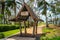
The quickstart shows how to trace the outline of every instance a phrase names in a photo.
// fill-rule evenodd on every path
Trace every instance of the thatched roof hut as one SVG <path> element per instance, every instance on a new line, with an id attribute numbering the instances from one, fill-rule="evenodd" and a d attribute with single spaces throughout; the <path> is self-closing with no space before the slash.
<path id="1" fill-rule="evenodd" d="M 29 20 L 27 19 L 32 20 L 30 19 L 29 18 L 32 18 L 34 22 L 33 25 L 33 34 L 34 36 L 36 32 L 37 35 L 37 31 L 38 21 L 42 20 L 41 21 L 43 20 L 39 19 L 30 7 L 25 3 L 22 5 L 22 7 L 19 12 L 17 16 L 14 18 L 9 20 L 12 21 L 18 21 L 20 24 L 20 34 L 22 34 L 21 27 L 21 21 L 23 21 L 25 26 L 25 35 L 26 33 L 26 21 Z M 29 26 L 29 21 L 28 23 L 28 28 Z"/>
<path id="2" fill-rule="evenodd" d="M 22 7 L 19 12 L 17 16 L 15 18 L 11 19 L 8 20 L 13 21 L 24 21 L 28 19 L 29 17 L 29 16 L 35 21 L 41 21 L 39 20 L 43 21 L 42 20 L 38 18 L 31 8 L 25 3 L 22 5 Z"/>

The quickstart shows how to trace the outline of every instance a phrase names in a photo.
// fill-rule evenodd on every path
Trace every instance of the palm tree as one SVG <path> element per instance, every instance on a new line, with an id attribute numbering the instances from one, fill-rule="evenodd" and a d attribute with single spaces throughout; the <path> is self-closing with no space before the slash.
<path id="1" fill-rule="evenodd" d="M 53 14 L 54 12 L 55 18 L 55 26 L 57 23 L 57 19 L 58 21 L 57 15 L 58 15 L 60 11 L 59 7 L 60 5 L 59 6 L 60 2 L 56 1 L 55 3 L 51 2 L 52 6 L 53 4 L 54 6 L 52 9 Z"/>
<path id="2" fill-rule="evenodd" d="M 47 3 L 45 0 L 42 0 L 41 2 L 38 2 L 38 7 L 41 7 L 42 6 L 43 9 L 42 14 L 45 15 L 46 18 L 46 27 L 48 27 L 48 17 L 47 17 L 47 9 L 48 9 L 48 7 L 50 7 L 53 8 L 54 6 L 52 6 L 51 4 Z M 49 6 L 47 7 L 47 6 Z"/>
<path id="3" fill-rule="evenodd" d="M 5 5 L 4 0 L 1 0 L 2 9 L 1 14 L 3 14 L 3 19 L 5 24 L 4 12 Z"/>
<path id="4" fill-rule="evenodd" d="M 3 16 L 4 15 L 0 14 L 0 22 L 2 25 L 2 19 L 1 19 Z"/>
<path id="5" fill-rule="evenodd" d="M 3 1 L 0 1 L 2 5 L 2 12 L 0 13 L 3 13 L 4 17 L 5 15 L 4 14 L 4 10 L 7 11 L 8 15 L 11 15 L 11 13 L 9 9 L 9 8 L 14 9 L 15 13 L 16 16 L 16 3 L 20 4 L 21 6 L 21 3 L 17 2 L 14 1 L 16 0 L 9 1 L 11 0 L 5 0 L 7 1 L 1 0 Z M 5 24 L 5 17 L 4 18 L 3 16 L 4 22 Z"/>
<path id="6" fill-rule="evenodd" d="M 42 2 L 38 2 L 38 6 L 39 8 L 42 4 L 43 6 L 43 10 L 42 15 L 43 13 L 46 17 L 46 27 L 48 27 L 48 23 L 47 16 L 47 7 L 48 3 L 44 0 L 40 1 Z"/>

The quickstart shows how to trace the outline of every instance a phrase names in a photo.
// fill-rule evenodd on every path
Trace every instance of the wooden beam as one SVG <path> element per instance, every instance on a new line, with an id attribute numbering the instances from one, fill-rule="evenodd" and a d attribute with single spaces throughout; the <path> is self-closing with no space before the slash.
<path id="1" fill-rule="evenodd" d="M 28 21 L 28 28 L 29 26 L 29 19 Z"/>
<path id="2" fill-rule="evenodd" d="M 20 35 L 22 35 L 22 33 L 21 22 L 19 22 L 20 24 L 20 28 L 19 26 L 20 30 Z"/>
<path id="3" fill-rule="evenodd" d="M 26 29 L 26 22 L 24 20 L 24 22 L 25 34 L 25 36 L 27 32 Z"/>
<path id="4" fill-rule="evenodd" d="M 37 31 L 38 21 L 36 21 L 36 34 L 37 36 Z"/>
<path id="5" fill-rule="evenodd" d="M 35 36 L 35 23 L 34 21 L 33 28 L 33 36 Z"/>

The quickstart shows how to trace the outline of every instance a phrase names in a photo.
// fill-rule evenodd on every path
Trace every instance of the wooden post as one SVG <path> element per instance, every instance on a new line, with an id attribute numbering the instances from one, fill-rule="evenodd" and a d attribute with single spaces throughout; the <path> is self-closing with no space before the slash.
<path id="1" fill-rule="evenodd" d="M 28 21 L 28 28 L 29 26 L 29 19 Z"/>
<path id="2" fill-rule="evenodd" d="M 34 21 L 33 28 L 33 36 L 35 36 L 35 23 Z"/>
<path id="3" fill-rule="evenodd" d="M 38 21 L 36 21 L 36 34 L 37 36 L 37 31 Z"/>
<path id="4" fill-rule="evenodd" d="M 24 22 L 25 34 L 25 36 L 27 32 L 26 31 L 26 22 L 24 20 Z"/>
<path id="5" fill-rule="evenodd" d="M 18 22 L 20 23 L 20 35 L 22 35 L 21 23 L 22 22 Z"/>

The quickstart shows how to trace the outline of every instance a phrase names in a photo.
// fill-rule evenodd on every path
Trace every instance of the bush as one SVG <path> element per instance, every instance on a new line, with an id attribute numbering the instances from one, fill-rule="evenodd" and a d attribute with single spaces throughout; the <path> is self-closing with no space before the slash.
<path id="1" fill-rule="evenodd" d="M 4 38 L 4 34 L 2 33 L 0 33 L 0 39 L 3 38 Z"/>
<path id="2" fill-rule="evenodd" d="M 20 27 L 17 25 L 0 25 L 0 32 L 2 32 L 10 30 L 18 29 Z"/>

